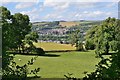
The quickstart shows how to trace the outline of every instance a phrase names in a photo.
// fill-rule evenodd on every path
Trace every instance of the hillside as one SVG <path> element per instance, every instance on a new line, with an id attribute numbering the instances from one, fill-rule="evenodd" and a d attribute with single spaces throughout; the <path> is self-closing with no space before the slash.
<path id="1" fill-rule="evenodd" d="M 32 31 L 34 31 L 38 32 L 39 38 L 38 40 L 40 40 L 44 42 L 44 41 L 53 42 L 61 42 L 66 44 L 67 43 L 71 43 L 69 42 L 70 34 L 74 33 L 74 31 L 80 29 L 81 33 L 82 36 L 84 36 L 87 30 L 94 26 L 95 25 L 101 24 L 99 23 L 102 21 L 54 21 L 52 22 L 34 22 L 32 27 Z M 82 40 L 83 40 L 84 37 L 82 37 Z"/>
<path id="2" fill-rule="evenodd" d="M 81 25 L 82 26 L 89 25 L 93 25 L 98 24 L 102 21 L 55 21 L 51 22 L 37 22 L 31 23 L 34 25 L 32 26 L 45 27 L 57 27 L 55 26 L 60 27 L 73 27 Z"/>

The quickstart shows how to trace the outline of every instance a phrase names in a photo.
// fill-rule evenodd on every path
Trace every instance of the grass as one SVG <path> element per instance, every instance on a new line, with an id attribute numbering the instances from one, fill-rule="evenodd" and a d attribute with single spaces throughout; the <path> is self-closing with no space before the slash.
<path id="1" fill-rule="evenodd" d="M 35 43 L 33 44 L 37 47 L 40 47 L 44 49 L 46 51 L 53 51 L 56 50 L 54 51 L 60 50 L 58 51 L 63 50 L 75 50 L 75 47 L 74 47 L 69 44 L 62 44 L 50 42 L 41 42 L 39 43 Z"/>
<path id="2" fill-rule="evenodd" d="M 37 74 L 43 78 L 65 78 L 64 75 L 68 73 L 73 73 L 74 76 L 78 78 L 82 78 L 84 76 L 83 72 L 86 71 L 90 72 L 95 70 L 95 65 L 98 63 L 99 59 L 95 58 L 95 56 L 94 51 L 90 51 L 86 52 L 69 52 L 53 53 L 46 53 L 48 56 L 39 56 L 35 62 L 34 65 L 29 68 L 32 69 L 40 67 L 41 71 Z M 25 63 L 33 57 L 35 56 L 16 55 L 15 60 L 17 63 L 18 64 L 23 65 Z M 51 55 L 59 55 L 57 56 L 50 56 Z M 21 59 L 21 61 L 18 60 Z M 31 74 L 30 76 L 32 76 Z"/>

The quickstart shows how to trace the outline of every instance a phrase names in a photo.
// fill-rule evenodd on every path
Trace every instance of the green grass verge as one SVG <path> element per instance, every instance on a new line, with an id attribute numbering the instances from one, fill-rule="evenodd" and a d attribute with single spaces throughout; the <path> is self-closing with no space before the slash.
<path id="1" fill-rule="evenodd" d="M 53 53 L 45 53 L 50 55 L 46 56 L 39 56 L 35 62 L 33 66 L 30 67 L 30 69 L 32 69 L 40 67 L 41 69 L 41 71 L 37 74 L 43 78 L 64 78 L 64 74 L 71 73 L 73 73 L 74 76 L 78 78 L 81 78 L 86 75 L 83 74 L 84 71 L 86 71 L 90 72 L 95 70 L 95 65 L 98 63 L 99 59 L 95 58 L 95 56 L 94 51 L 90 51 L 86 52 L 69 52 Z M 15 62 L 16 60 L 17 64 L 23 65 L 25 63 L 33 57 L 35 56 L 16 55 L 15 58 Z M 59 55 L 57 56 L 49 56 L 51 55 Z M 18 60 L 21 59 L 21 61 Z M 32 76 L 34 75 L 29 75 Z"/>

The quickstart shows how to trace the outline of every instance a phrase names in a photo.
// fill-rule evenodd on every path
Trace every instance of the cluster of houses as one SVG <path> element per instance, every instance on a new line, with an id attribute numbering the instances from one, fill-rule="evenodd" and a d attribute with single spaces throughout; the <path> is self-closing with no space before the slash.
<path id="1" fill-rule="evenodd" d="M 56 29 L 50 29 L 38 30 L 38 34 L 41 35 L 65 35 L 68 30 L 69 32 L 69 29 L 65 28 L 60 28 Z"/>
<path id="2" fill-rule="evenodd" d="M 53 27 L 55 26 L 50 27 L 47 25 L 42 25 L 42 29 L 40 26 L 33 26 L 35 27 L 31 30 L 36 31 L 37 31 L 37 32 L 39 36 L 38 42 L 52 42 L 64 44 L 69 44 L 70 43 L 68 39 L 68 36 L 70 35 L 67 35 L 74 31 L 76 31 L 76 28 L 75 27 L 71 28 L 73 27 L 69 28 L 63 27 Z M 84 30 L 80 30 L 82 35 L 84 36 L 86 33 Z M 48 37 L 47 38 L 47 39 L 44 38 Z"/>

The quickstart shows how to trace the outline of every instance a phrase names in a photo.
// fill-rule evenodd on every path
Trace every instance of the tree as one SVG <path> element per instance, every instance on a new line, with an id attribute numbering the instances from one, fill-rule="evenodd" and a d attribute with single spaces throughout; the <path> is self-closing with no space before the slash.
<path id="1" fill-rule="evenodd" d="M 26 53 L 31 52 L 35 52 L 36 51 L 36 47 L 34 46 L 33 42 L 37 42 L 37 38 L 39 37 L 37 33 L 38 32 L 32 32 L 26 35 L 24 40 L 23 41 L 22 50 L 23 48 L 22 52 L 23 50 L 23 54 L 25 50 L 29 51 Z"/>
<path id="2" fill-rule="evenodd" d="M 19 13 L 14 15 L 11 15 L 9 10 L 6 8 L 2 6 L 1 8 L 0 6 L 1 13 L 0 18 L 1 16 L 0 20 L 1 18 L 0 23 L 1 26 L 2 24 L 2 64 L 3 62 L 2 67 L 3 74 L 2 72 L 3 75 L 1 76 L 5 78 L 5 80 L 7 80 L 9 78 L 11 80 L 16 77 L 20 79 L 19 80 L 23 79 L 21 78 L 26 78 L 27 74 L 27 72 L 28 68 L 26 68 L 29 64 L 30 63 L 32 66 L 33 62 L 34 59 L 32 59 L 32 62 L 29 62 L 26 64 L 21 67 L 22 66 L 16 65 L 17 64 L 13 61 L 14 57 L 12 56 L 10 56 L 8 51 L 12 49 L 18 49 L 19 46 L 19 50 L 22 45 L 24 43 L 22 42 L 25 37 L 25 35 L 27 35 L 31 30 L 30 31 L 31 25 L 30 27 L 29 23 L 30 25 L 29 18 L 27 15 L 23 15 Z M 32 35 L 31 34 L 32 38 L 32 41 L 35 41 L 38 36 L 37 37 L 37 33 L 31 33 Z M 32 70 L 31 74 L 32 73 L 34 73 L 35 75 L 37 74 L 35 73 L 39 71 L 39 67 L 38 69 Z"/>
<path id="3" fill-rule="evenodd" d="M 99 50 L 95 52 L 98 54 L 100 55 L 98 56 L 102 59 L 101 60 L 96 66 L 97 67 L 95 71 L 91 73 L 86 75 L 83 79 L 86 80 L 92 80 L 90 79 L 95 80 L 104 80 L 108 79 L 112 80 L 116 79 L 114 80 L 119 80 L 120 78 L 120 21 L 119 19 L 111 18 L 113 19 L 109 18 L 105 21 L 110 22 L 107 24 L 106 25 L 105 29 L 102 31 L 107 30 L 109 29 L 110 31 L 106 33 L 110 33 L 111 32 L 113 28 L 111 30 L 109 25 L 112 23 L 113 20 L 114 24 L 112 24 L 112 27 L 114 27 L 114 32 L 112 32 L 112 34 L 114 33 L 114 35 L 111 35 L 114 37 L 108 36 L 107 36 L 104 38 L 108 40 L 106 41 L 110 41 L 114 40 L 115 43 L 113 43 L 117 45 L 112 45 L 112 47 L 115 47 L 116 55 L 115 53 L 111 55 L 112 56 L 108 58 L 104 58 L 104 56 L 100 54 L 104 51 L 103 50 Z M 107 26 L 108 29 L 106 29 Z M 113 40 L 110 40 L 111 39 Z"/>
<path id="4" fill-rule="evenodd" d="M 114 48 L 115 39 L 114 41 L 115 37 L 115 29 L 117 20 L 114 18 L 109 18 L 111 17 L 108 18 L 101 23 L 101 24 L 90 29 L 87 33 L 86 38 L 85 36 L 88 47 L 91 47 L 91 45 L 95 47 L 97 51 L 100 50 L 102 51 L 102 53 L 108 54 L 110 50 L 112 51 L 116 50 L 114 49 L 115 47 Z"/>
<path id="5" fill-rule="evenodd" d="M 95 33 L 97 30 L 97 26 L 93 26 L 92 28 L 88 30 L 85 36 L 86 48 L 91 50 L 95 49 L 95 42 L 94 41 L 95 37 Z"/>
<path id="6" fill-rule="evenodd" d="M 3 66 L 4 69 L 6 65 L 9 64 L 9 57 L 8 59 L 9 53 L 6 53 L 6 51 L 13 49 L 19 49 L 19 53 L 20 51 L 21 53 L 20 48 L 22 45 L 22 41 L 25 37 L 25 35 L 29 33 L 31 30 L 31 26 L 29 21 L 29 17 L 27 15 L 23 15 L 19 13 L 14 14 L 16 15 L 11 15 L 10 11 L 6 8 L 2 6 L 3 7 L 0 7 L 1 12 L 2 10 L 1 15 L 1 20 L 0 24 L 2 25 L 2 42 L 3 40 L 2 44 L 3 56 L 3 60 L 4 63 Z"/>
<path id="7" fill-rule="evenodd" d="M 76 30 L 70 37 L 70 43 L 73 45 L 71 46 L 75 45 L 77 51 L 85 50 L 83 47 L 83 41 L 81 39 L 81 35 L 80 30 Z"/>
<path id="8" fill-rule="evenodd" d="M 31 29 L 31 25 L 29 21 L 30 21 L 28 16 L 26 15 L 24 15 L 20 13 L 17 13 L 13 15 L 12 18 L 12 23 L 14 27 L 14 30 L 15 36 L 14 36 L 16 41 L 15 42 L 18 48 L 20 53 L 21 53 L 20 47 L 21 48 L 23 44 L 22 41 L 25 37 L 25 34 L 26 36 L 29 32 L 30 34 Z"/>
<path id="9" fill-rule="evenodd" d="M 12 31 L 13 32 L 12 28 L 12 24 L 10 23 L 11 19 L 11 15 L 10 11 L 6 8 L 2 6 L 0 7 L 1 13 L 0 17 L 1 17 L 0 23 L 2 27 L 2 64 L 3 62 L 2 66 L 3 70 L 6 66 L 7 65 L 8 65 L 10 60 L 9 55 L 6 51 L 11 47 L 12 44 L 13 46 L 12 42 L 14 41 L 12 37 L 11 39 L 12 35 Z"/>
<path id="10" fill-rule="evenodd" d="M 106 19 L 99 28 L 101 31 L 98 31 L 97 33 L 96 31 L 96 36 L 98 36 L 98 38 L 98 40 L 96 40 L 96 45 L 98 45 L 96 49 L 99 50 L 105 51 L 103 52 L 106 54 L 108 54 L 110 50 L 110 47 L 113 52 L 112 47 L 115 45 L 109 44 L 114 41 L 115 41 L 115 33 L 116 35 L 115 31 L 116 25 L 117 20 L 114 18 L 110 18 L 110 17 Z M 101 34 L 98 35 L 98 33 L 98 32 Z M 100 45 L 99 46 L 99 44 L 100 44 Z"/>

